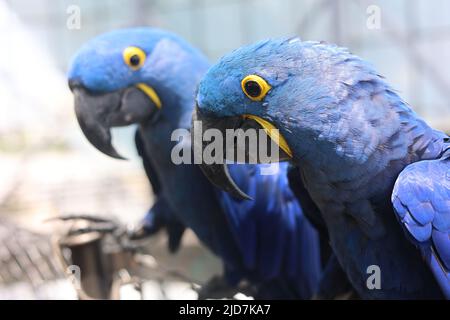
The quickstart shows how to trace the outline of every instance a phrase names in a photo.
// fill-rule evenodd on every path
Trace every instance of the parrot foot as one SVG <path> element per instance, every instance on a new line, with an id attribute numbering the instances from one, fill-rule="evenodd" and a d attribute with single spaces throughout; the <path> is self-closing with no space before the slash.
<path id="1" fill-rule="evenodd" d="M 253 296 L 253 290 L 249 287 L 245 285 L 239 286 L 232 286 L 227 283 L 226 279 L 222 276 L 214 276 L 204 284 L 198 291 L 198 300 L 213 299 L 236 299 L 236 295 L 241 294 L 248 296 Z"/>
<path id="2" fill-rule="evenodd" d="M 128 227 L 127 232 L 128 239 L 131 241 L 136 241 L 145 240 L 149 238 L 154 235 L 163 228 L 165 228 L 168 236 L 168 248 L 171 253 L 175 253 L 179 249 L 181 242 L 182 236 L 186 228 L 182 224 L 174 222 L 166 223 L 159 222 L 151 224 L 145 219 L 135 226 Z"/>
<path id="3" fill-rule="evenodd" d="M 155 228 L 149 228 L 147 224 L 145 222 L 141 221 L 140 223 L 134 226 L 132 226 L 128 227 L 127 232 L 128 238 L 131 240 L 142 240 L 147 238 L 151 236 L 156 233 L 159 229 L 155 231 Z"/>

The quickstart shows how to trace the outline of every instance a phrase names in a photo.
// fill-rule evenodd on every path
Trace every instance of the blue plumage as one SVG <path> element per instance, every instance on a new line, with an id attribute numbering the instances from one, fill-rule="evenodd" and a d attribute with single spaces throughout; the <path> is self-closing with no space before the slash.
<path id="1" fill-rule="evenodd" d="M 417 162 L 406 167 L 401 173 L 396 181 L 392 195 L 392 202 L 397 215 L 411 241 L 419 248 L 426 262 L 429 266 L 447 298 L 450 298 L 450 178 L 450 144 L 447 149 L 439 159 Z"/>
<path id="2" fill-rule="evenodd" d="M 311 288 L 315 288 L 319 280 L 319 272 L 308 272 L 308 270 L 321 270 L 319 244 L 316 232 L 302 214 L 298 214 L 301 210 L 300 206 L 289 187 L 286 173 L 287 162 L 280 165 L 278 174 L 264 175 L 260 174 L 258 165 L 229 165 L 230 173 L 240 187 L 250 195 L 254 201 L 238 201 L 228 194 L 220 191 L 219 198 L 227 214 L 231 231 L 236 240 L 242 256 L 247 278 L 254 279 L 272 279 L 282 276 L 287 285 L 296 290 L 291 297 L 301 296 L 301 292 L 308 292 Z"/>
<path id="3" fill-rule="evenodd" d="M 233 284 L 244 278 L 248 279 L 259 288 L 258 296 L 268 298 L 309 298 L 316 290 L 321 269 L 317 234 L 305 219 L 298 202 L 293 196 L 287 183 L 286 172 L 287 168 L 284 164 L 276 176 L 260 176 L 258 166 L 236 165 L 230 167 L 230 172 L 242 188 L 255 197 L 256 201 L 251 203 L 239 201 L 212 186 L 195 165 L 175 165 L 171 158 L 171 150 L 178 142 L 171 139 L 172 131 L 181 128 L 190 128 L 196 85 L 209 65 L 202 54 L 174 35 L 163 31 L 147 28 L 114 31 L 96 38 L 85 45 L 74 58 L 69 74 L 72 87 L 81 85 L 87 90 L 97 95 L 106 95 L 143 82 L 155 90 L 162 102 L 162 108 L 148 117 L 140 120 L 136 141 L 148 175 L 156 191 L 157 199 L 145 220 L 155 232 L 164 225 L 175 240 L 171 247 L 175 250 L 184 226 L 191 228 L 202 242 L 223 260 L 226 278 Z M 129 46 L 140 47 L 147 55 L 145 63 L 138 71 L 131 70 L 123 61 L 122 51 Z M 108 116 L 112 118 L 125 106 L 120 105 Z M 190 139 L 183 139 L 183 143 L 190 147 Z"/>
<path id="4" fill-rule="evenodd" d="M 325 221 L 333 250 L 355 289 L 364 298 L 449 298 L 448 256 L 450 250 L 449 235 L 449 181 L 448 138 L 441 132 L 432 129 L 416 115 L 370 64 L 340 47 L 318 42 L 304 42 L 293 38 L 268 40 L 240 48 L 223 58 L 209 70 L 200 83 L 197 100 L 199 113 L 205 118 L 224 119 L 249 114 L 266 120 L 280 130 L 293 154 L 291 161 L 298 166 L 297 178 L 305 188 L 305 193 L 319 209 L 318 215 Z M 272 87 L 261 101 L 250 100 L 243 92 L 241 82 L 247 75 L 258 75 Z M 381 289 L 370 289 L 365 282 L 369 276 L 366 269 L 372 265 L 380 266 L 381 273 Z M 421 249 L 415 249 L 410 240 Z M 406 238 L 401 226 L 406 230 Z"/>

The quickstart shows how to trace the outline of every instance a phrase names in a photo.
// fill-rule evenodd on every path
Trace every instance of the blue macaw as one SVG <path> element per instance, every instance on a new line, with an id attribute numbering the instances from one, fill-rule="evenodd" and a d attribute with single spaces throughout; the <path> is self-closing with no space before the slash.
<path id="1" fill-rule="evenodd" d="M 195 118 L 209 128 L 225 129 L 238 128 L 235 124 L 240 123 L 242 127 L 256 127 L 266 132 L 279 146 L 281 159 L 287 158 L 297 168 L 295 174 L 290 174 L 298 188 L 297 194 L 302 200 L 302 204 L 309 202 L 317 207 L 314 217 L 324 221 L 329 234 L 331 247 L 353 286 L 361 298 L 405 299 L 430 298 L 450 298 L 450 141 L 445 134 L 430 127 L 412 110 L 373 68 L 370 64 L 340 47 L 320 42 L 302 41 L 297 38 L 267 40 L 240 48 L 225 56 L 207 72 L 199 85 Z M 242 194 L 225 174 L 226 164 L 217 163 L 210 165 L 202 164 L 202 168 L 213 183 L 237 194 Z"/>
<path id="2" fill-rule="evenodd" d="M 321 269 L 318 234 L 303 215 L 299 204 L 288 185 L 286 165 L 281 166 L 278 175 L 261 175 L 259 165 L 232 165 L 230 172 L 240 187 L 254 198 L 255 202 L 243 202 L 212 186 L 197 166 L 186 164 L 175 165 L 171 158 L 171 151 L 177 143 L 186 144 L 190 151 L 190 135 L 178 141 L 171 141 L 172 131 L 181 128 L 189 129 L 197 84 L 209 66 L 206 58 L 196 49 L 172 33 L 152 28 L 133 28 L 114 31 L 98 36 L 83 46 L 75 56 L 68 73 L 69 85 L 75 97 L 75 110 L 79 124 L 86 137 L 97 149 L 112 157 L 121 158 L 111 143 L 110 127 L 137 124 L 136 145 L 144 163 L 144 167 L 156 196 L 156 201 L 146 216 L 144 224 L 147 235 L 165 227 L 169 234 L 169 246 L 173 251 L 177 249 L 185 227 L 191 228 L 204 245 L 223 260 L 225 277 L 231 285 L 235 285 L 242 279 L 249 280 L 257 290 L 256 297 L 265 298 L 309 298 L 317 290 Z"/>

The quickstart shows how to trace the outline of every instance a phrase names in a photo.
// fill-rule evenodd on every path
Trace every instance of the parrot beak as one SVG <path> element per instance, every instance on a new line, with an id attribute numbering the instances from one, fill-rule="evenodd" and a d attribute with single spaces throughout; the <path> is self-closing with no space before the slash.
<path id="1" fill-rule="evenodd" d="M 229 193 L 237 199 L 248 200 L 253 199 L 250 197 L 239 188 L 233 180 L 229 173 L 225 159 L 222 163 L 205 164 L 203 160 L 199 166 L 200 168 L 211 183 L 221 189 Z M 194 157 L 202 158 L 203 150 L 209 144 L 203 141 L 201 133 L 196 132 L 195 121 L 201 121 L 202 125 L 201 131 L 205 131 L 212 128 L 217 129 L 224 133 L 227 128 L 239 126 L 240 121 L 233 121 L 233 119 L 229 118 L 225 120 L 221 119 L 216 119 L 207 117 L 201 114 L 196 105 L 192 118 L 193 127 L 191 131 L 191 135 L 193 146 Z"/>
<path id="2" fill-rule="evenodd" d="M 274 126 L 262 119 L 246 115 L 242 116 L 218 118 L 208 116 L 199 111 L 199 107 L 196 107 L 192 118 L 193 124 L 191 132 L 193 144 L 194 157 L 202 160 L 199 165 L 201 169 L 206 176 L 214 185 L 240 199 L 250 200 L 251 198 L 240 189 L 233 180 L 228 171 L 226 160 L 235 162 L 239 162 L 239 153 L 246 163 L 270 163 L 288 160 L 292 157 L 292 153 L 283 137 L 273 130 Z M 220 131 L 225 138 L 226 136 L 226 130 L 230 129 L 234 130 L 241 129 L 245 132 L 249 129 L 263 130 L 270 139 L 266 139 L 267 146 L 266 151 L 277 149 L 277 154 L 269 154 L 268 157 L 262 158 L 259 153 L 253 155 L 250 146 L 250 141 L 245 139 L 235 139 L 232 146 L 224 145 L 223 152 L 224 158 L 221 163 L 206 163 L 203 160 L 203 151 L 211 142 L 203 141 L 202 133 L 209 129 L 215 129 Z M 258 141 L 255 145 L 259 147 L 262 143 L 258 135 Z M 196 123 L 201 124 L 201 130 L 197 127 Z M 230 149 L 233 149 L 231 154 Z M 232 157 L 227 156 L 232 154 Z"/>
<path id="3" fill-rule="evenodd" d="M 69 85 L 74 95 L 76 116 L 81 129 L 88 141 L 96 148 L 103 153 L 113 158 L 126 160 L 115 149 L 112 144 L 112 138 L 110 130 L 113 127 L 127 126 L 134 123 L 138 123 L 150 118 L 154 112 L 158 110 L 161 106 L 161 102 L 156 94 L 150 87 L 146 86 L 143 89 L 138 86 L 126 88 L 112 92 L 99 94 L 90 92 L 79 83 L 73 81 L 69 81 Z M 150 97 L 144 89 L 149 89 L 153 97 Z"/>

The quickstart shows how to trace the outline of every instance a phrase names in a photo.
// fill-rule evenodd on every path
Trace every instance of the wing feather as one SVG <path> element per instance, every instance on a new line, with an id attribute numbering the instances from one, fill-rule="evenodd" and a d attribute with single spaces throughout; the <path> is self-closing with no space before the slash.
<path id="1" fill-rule="evenodd" d="M 406 167 L 399 176 L 395 184 L 392 196 L 392 201 L 394 209 L 400 222 L 405 229 L 408 237 L 420 250 L 446 297 L 450 299 L 450 151 L 440 159 L 416 162 Z"/>

